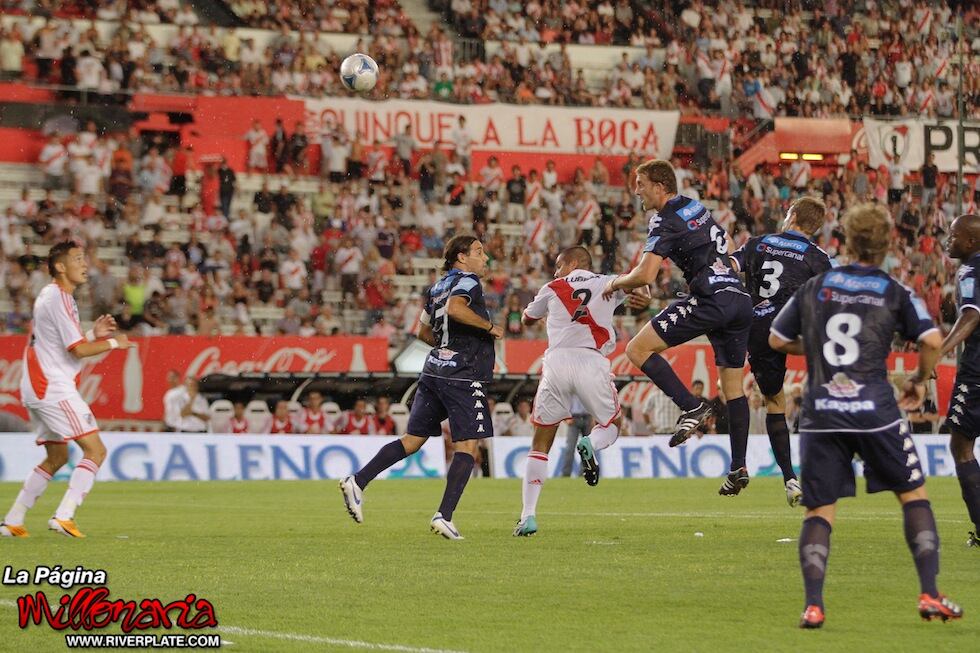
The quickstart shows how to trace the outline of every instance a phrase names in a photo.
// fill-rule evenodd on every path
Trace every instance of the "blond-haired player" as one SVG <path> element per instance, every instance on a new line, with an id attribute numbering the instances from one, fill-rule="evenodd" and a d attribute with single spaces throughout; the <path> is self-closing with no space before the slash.
<path id="1" fill-rule="evenodd" d="M 116 323 L 110 315 L 100 316 L 86 334 L 82 332 L 73 291 L 88 280 L 88 263 L 84 252 L 75 242 L 68 241 L 55 244 L 48 253 L 48 269 L 54 281 L 42 289 L 34 303 L 31 331 L 25 352 L 21 389 L 22 404 L 27 408 L 36 436 L 36 443 L 45 447 L 46 457 L 29 475 L 9 511 L 0 524 L 0 537 L 28 537 L 24 522 L 27 512 L 44 492 L 49 481 L 68 461 L 67 442 L 75 441 L 84 455 L 71 474 L 68 488 L 54 515 L 48 522 L 49 529 L 70 537 L 84 537 L 74 522 L 75 511 L 92 488 L 99 468 L 106 456 L 106 449 L 100 438 L 97 423 L 89 407 L 77 391 L 76 380 L 82 366 L 81 359 L 101 354 L 112 349 L 123 349 L 133 346 L 124 334 L 115 335 Z"/>

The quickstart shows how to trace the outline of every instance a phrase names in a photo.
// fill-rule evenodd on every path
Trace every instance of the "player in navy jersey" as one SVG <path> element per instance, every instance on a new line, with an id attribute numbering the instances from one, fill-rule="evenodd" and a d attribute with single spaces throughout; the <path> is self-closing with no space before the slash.
<path id="1" fill-rule="evenodd" d="M 441 437 L 441 423 L 448 418 L 453 442 L 454 455 L 448 470 L 446 488 L 439 510 L 429 523 L 432 531 L 452 540 L 463 539 L 451 518 L 474 467 L 474 458 L 481 439 L 493 436 L 493 428 L 485 394 L 492 378 L 495 357 L 493 339 L 503 337 L 503 328 L 490 321 L 479 278 L 485 273 L 488 258 L 479 240 L 473 236 L 460 235 L 450 240 L 445 249 L 445 276 L 429 289 L 420 322 L 419 338 L 433 347 L 426 359 L 412 406 L 405 436 L 384 446 L 374 458 L 357 473 L 342 480 L 340 486 L 348 512 L 357 523 L 363 523 L 363 489 L 380 473 L 420 449 L 428 437 Z"/>
<path id="2" fill-rule="evenodd" d="M 774 456 L 782 472 L 787 499 L 790 507 L 798 505 L 802 496 L 802 490 L 792 466 L 789 431 L 785 417 L 785 399 L 783 391 L 786 371 L 786 353 L 774 351 L 768 344 L 771 322 L 796 290 L 810 278 L 831 268 L 831 258 L 809 239 L 825 222 L 826 206 L 819 199 L 803 197 L 793 203 L 787 213 L 781 232 L 751 238 L 731 256 L 735 269 L 745 273 L 746 284 L 754 306 L 754 317 L 748 340 L 748 358 L 757 386 L 766 399 L 766 426 Z"/>
<path id="3" fill-rule="evenodd" d="M 749 425 L 749 409 L 742 383 L 748 336 L 752 320 L 752 303 L 741 281 L 733 270 L 729 254 L 734 248 L 729 237 L 700 202 L 678 194 L 675 172 L 670 163 L 662 160 L 650 160 L 637 167 L 635 191 L 649 217 L 648 238 L 638 265 L 630 273 L 614 278 L 607 285 L 603 295 L 608 297 L 618 290 L 629 290 L 656 282 L 663 258 L 671 259 L 683 272 L 691 294 L 671 304 L 651 320 L 628 344 L 626 351 L 631 361 L 683 410 L 669 445 L 676 446 L 687 440 L 712 414 L 711 404 L 694 396 L 659 352 L 706 334 L 713 347 L 723 392 L 727 401 L 732 458 L 731 471 L 719 491 L 722 495 L 736 495 L 750 482 L 745 462 Z"/>
<path id="4" fill-rule="evenodd" d="M 803 503 L 807 508 L 799 540 L 799 557 L 805 585 L 806 605 L 799 627 L 820 628 L 824 621 L 823 586 L 837 499 L 856 495 L 853 458 L 857 453 L 863 462 L 868 492 L 894 491 L 903 508 L 905 534 L 920 580 L 919 612 L 924 619 L 962 617 L 961 608 L 938 592 L 936 583 L 939 567 L 939 540 L 935 520 L 924 486 L 925 481 L 914 443 L 898 409 L 911 410 L 922 404 L 926 384 L 938 361 L 942 339 L 922 301 L 879 268 L 889 247 L 892 225 L 886 209 L 874 203 L 853 207 L 844 218 L 845 246 L 854 263 L 820 274 L 805 283 L 776 317 L 771 328 L 770 345 L 778 351 L 807 356 L 808 379 L 800 416 Z M 886 365 L 895 332 L 919 345 L 919 367 L 905 383 L 901 400 L 896 402 Z"/>
<path id="5" fill-rule="evenodd" d="M 961 215 L 952 224 L 946 246 L 947 253 L 962 262 L 957 279 L 958 319 L 944 341 L 942 350 L 944 355 L 963 344 L 964 348 L 959 358 L 957 372 L 946 422 L 951 434 L 950 444 L 964 501 L 975 530 L 969 534 L 968 545 L 980 548 L 980 468 L 974 454 L 974 448 L 980 429 L 980 331 L 977 327 L 980 322 L 980 215 Z"/>

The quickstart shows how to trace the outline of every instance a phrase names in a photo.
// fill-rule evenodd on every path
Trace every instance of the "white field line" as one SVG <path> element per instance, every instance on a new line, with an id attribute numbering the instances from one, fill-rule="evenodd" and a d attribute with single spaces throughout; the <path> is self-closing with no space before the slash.
<path id="1" fill-rule="evenodd" d="M 232 626 L 219 626 L 218 631 L 222 633 L 304 643 L 309 644 L 322 644 L 356 649 L 386 651 L 394 651 L 402 653 L 464 653 L 459 651 L 421 647 L 415 647 L 397 644 L 378 643 L 285 632 L 262 630 Z M 17 604 L 14 600 L 0 599 L 0 606 L 16 608 Z M 223 639 L 222 644 L 231 644 L 233 643 Z"/>

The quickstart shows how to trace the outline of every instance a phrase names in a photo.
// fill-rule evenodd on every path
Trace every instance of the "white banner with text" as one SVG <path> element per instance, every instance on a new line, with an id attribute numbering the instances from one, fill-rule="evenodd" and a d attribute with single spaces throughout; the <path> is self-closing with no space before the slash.
<path id="1" fill-rule="evenodd" d="M 302 99 L 305 103 L 307 133 L 316 135 L 336 125 L 343 125 L 350 135 L 360 132 L 362 143 L 372 145 L 376 143 L 390 144 L 394 137 L 410 127 L 413 138 L 424 148 L 431 148 L 437 140 L 449 145 L 458 126 L 458 116 L 466 114 L 465 130 L 471 139 L 473 151 L 492 152 L 544 152 L 558 154 L 588 154 L 625 155 L 631 151 L 667 159 L 673 149 L 680 116 L 678 111 L 648 111 L 587 107 L 527 106 L 504 104 L 467 105 L 461 106 L 438 102 L 415 100 L 393 100 L 374 102 L 356 98 Z"/>
<path id="2" fill-rule="evenodd" d="M 701 439 L 692 439 L 682 446 L 670 449 L 668 436 L 621 437 L 612 446 L 598 453 L 602 477 L 610 478 L 667 478 L 722 477 L 729 471 L 731 459 L 728 436 L 707 436 Z M 497 478 L 523 478 L 526 457 L 532 442 L 531 437 L 494 437 L 492 447 L 493 475 Z M 955 464 L 948 447 L 949 436 L 939 435 L 913 435 L 924 471 L 930 476 L 955 476 Z M 747 464 L 750 476 L 778 476 L 780 472 L 771 450 L 767 436 L 755 435 L 749 437 Z M 549 455 L 549 476 L 559 476 L 567 453 L 557 440 Z M 790 436 L 794 467 L 799 470 L 799 436 Z M 579 475 L 579 459 L 572 450 L 574 474 Z"/>
<path id="3" fill-rule="evenodd" d="M 102 432 L 102 438 L 108 450 L 108 455 L 98 474 L 98 481 L 149 480 L 303 480 L 338 479 L 354 473 L 370 460 L 384 444 L 392 440 L 389 436 L 218 435 L 200 434 Z M 44 449 L 35 445 L 33 434 L 0 433 L 0 480 L 21 482 L 44 457 Z M 441 438 L 430 438 L 420 451 L 386 471 L 378 478 L 436 478 L 445 476 L 444 446 Z M 66 480 L 81 456 L 79 447 L 69 446 L 70 462 L 55 478 Z"/>

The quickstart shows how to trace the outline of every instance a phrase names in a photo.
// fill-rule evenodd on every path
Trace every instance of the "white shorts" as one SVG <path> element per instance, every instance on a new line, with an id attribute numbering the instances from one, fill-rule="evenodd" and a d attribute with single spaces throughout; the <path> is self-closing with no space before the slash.
<path id="1" fill-rule="evenodd" d="M 573 416 L 571 410 L 574 397 L 578 397 L 587 412 L 603 427 L 608 426 L 620 413 L 618 393 L 614 385 L 610 361 L 596 350 L 584 348 L 563 348 L 547 352 L 544 357 L 541 380 L 536 393 L 532 414 L 532 422 L 539 426 L 553 426 Z"/>
<path id="2" fill-rule="evenodd" d="M 62 444 L 98 432 L 99 428 L 91 409 L 78 393 L 57 401 L 48 401 L 32 402 L 26 406 L 36 438 L 36 444 L 58 443 Z"/>

